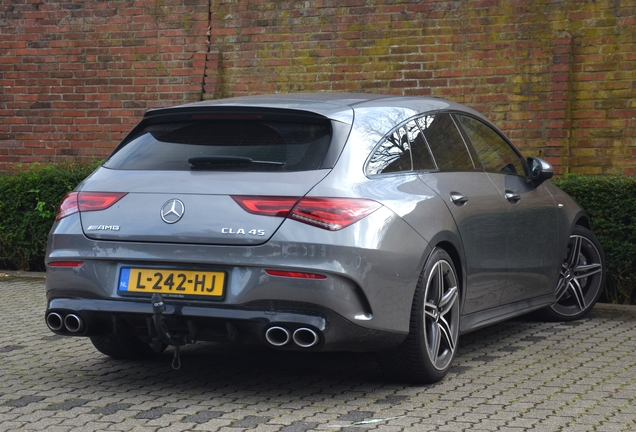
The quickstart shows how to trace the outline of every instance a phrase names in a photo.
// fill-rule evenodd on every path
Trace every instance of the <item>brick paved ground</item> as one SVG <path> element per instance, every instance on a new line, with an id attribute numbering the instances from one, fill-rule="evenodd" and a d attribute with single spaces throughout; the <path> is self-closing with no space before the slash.
<path id="1" fill-rule="evenodd" d="M 519 431 L 531 429 L 543 431 L 624 431 L 636 429 L 636 308 L 598 305 L 585 320 L 568 324 L 515 320 L 464 336 L 455 365 L 446 379 L 433 386 L 412 386 L 388 381 L 379 374 L 371 355 L 345 354 L 308 355 L 201 343 L 184 349 L 181 370 L 171 369 L 172 350 L 150 363 L 114 361 L 96 352 L 87 339 L 57 337 L 47 329 L 43 319 L 45 305 L 43 277 L 0 277 L 0 430 L 93 431 L 173 431 L 196 430 L 235 432 L 246 430 L 291 432 L 314 431 L 442 431 L 477 430 Z"/>

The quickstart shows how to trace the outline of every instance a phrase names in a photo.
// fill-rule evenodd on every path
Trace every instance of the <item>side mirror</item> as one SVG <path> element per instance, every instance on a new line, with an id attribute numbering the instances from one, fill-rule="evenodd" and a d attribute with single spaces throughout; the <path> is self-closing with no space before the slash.
<path id="1" fill-rule="evenodd" d="M 534 184 L 536 186 L 553 177 L 554 173 L 554 170 L 551 164 L 539 158 L 535 157 L 527 157 L 528 174 L 530 179 Z"/>

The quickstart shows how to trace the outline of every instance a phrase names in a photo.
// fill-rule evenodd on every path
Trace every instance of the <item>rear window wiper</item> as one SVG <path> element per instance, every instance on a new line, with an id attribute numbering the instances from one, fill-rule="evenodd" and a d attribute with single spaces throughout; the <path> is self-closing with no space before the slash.
<path id="1" fill-rule="evenodd" d="M 281 166 L 285 166 L 284 162 L 254 160 L 248 157 L 234 156 L 201 156 L 199 157 L 189 157 L 188 159 L 191 169 L 196 169 L 213 168 L 216 166 L 229 166 L 227 165 L 239 166 L 257 164 Z"/>

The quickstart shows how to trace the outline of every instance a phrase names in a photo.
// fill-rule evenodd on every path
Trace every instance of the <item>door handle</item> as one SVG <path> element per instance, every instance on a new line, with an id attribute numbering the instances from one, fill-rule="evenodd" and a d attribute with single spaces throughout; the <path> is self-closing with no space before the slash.
<path id="1" fill-rule="evenodd" d="M 505 197 L 509 202 L 514 203 L 518 202 L 520 199 L 521 198 L 520 195 L 511 191 L 506 191 L 505 193 Z"/>
<path id="2" fill-rule="evenodd" d="M 461 206 L 465 204 L 468 200 L 468 198 L 461 194 L 456 192 L 451 192 L 450 197 L 451 201 L 455 204 L 459 206 Z"/>

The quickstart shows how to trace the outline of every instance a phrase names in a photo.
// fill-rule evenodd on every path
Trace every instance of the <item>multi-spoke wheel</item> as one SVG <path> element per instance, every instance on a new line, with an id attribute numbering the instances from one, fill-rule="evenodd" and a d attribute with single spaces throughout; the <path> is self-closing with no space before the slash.
<path id="1" fill-rule="evenodd" d="M 550 318 L 569 321 L 579 319 L 590 311 L 600 296 L 604 284 L 605 274 L 605 262 L 602 247 L 592 232 L 581 226 L 576 226 L 569 240 L 565 257 L 561 269 L 555 293 L 558 301 L 545 311 Z"/>
<path id="2" fill-rule="evenodd" d="M 444 370 L 448 368 L 454 356 L 457 344 L 459 318 L 458 314 L 459 306 L 459 291 L 456 276 L 450 260 L 440 259 L 435 263 L 426 283 L 424 310 L 424 334 L 428 357 L 432 365 L 438 370 Z"/>
<path id="3" fill-rule="evenodd" d="M 381 368 L 391 376 L 414 382 L 432 383 L 440 380 L 448 373 L 458 346 L 460 298 L 460 293 L 457 275 L 451 257 L 442 249 L 435 249 L 429 258 L 420 278 L 415 294 L 411 313 L 410 332 L 404 342 L 394 350 L 380 355 L 378 359 Z"/>

